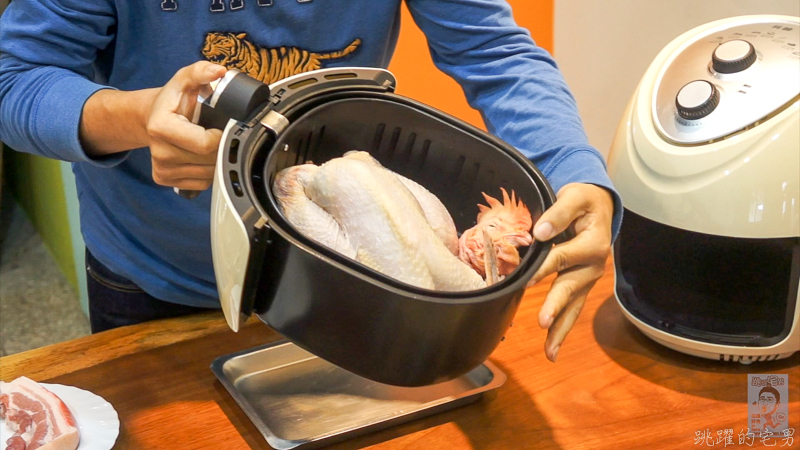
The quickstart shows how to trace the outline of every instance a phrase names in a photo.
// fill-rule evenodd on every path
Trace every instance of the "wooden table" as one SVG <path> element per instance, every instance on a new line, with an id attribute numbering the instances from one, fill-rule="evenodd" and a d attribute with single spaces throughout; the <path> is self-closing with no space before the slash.
<path id="1" fill-rule="evenodd" d="M 610 264 L 603 279 L 596 285 L 579 320 L 561 350 L 557 364 L 548 362 L 542 351 L 546 333 L 537 326 L 537 312 L 550 283 L 544 282 L 528 290 L 510 332 L 489 359 L 509 376 L 505 384 L 479 402 L 341 443 L 331 448 L 423 449 L 630 448 L 696 448 L 696 432 L 709 433 L 716 439 L 718 430 L 733 429 L 733 444 L 726 447 L 746 448 L 762 446 L 758 439 L 740 445 L 738 436 L 747 426 L 747 373 L 790 374 L 790 428 L 800 429 L 800 353 L 786 360 L 744 365 L 703 360 L 678 353 L 653 343 L 624 319 L 613 295 L 613 273 Z M 10 356 L 0 358 L 0 379 L 7 381 L 23 374 L 38 381 L 71 385 L 94 392 L 108 400 L 118 412 L 122 423 L 116 449 L 269 449 L 265 441 L 208 367 L 216 357 L 276 340 L 280 336 L 253 319 L 238 333 L 231 332 L 219 312 L 123 328 Z M 765 443 L 788 449 L 787 441 L 776 439 Z M 791 444 L 800 444 L 800 431 Z"/>

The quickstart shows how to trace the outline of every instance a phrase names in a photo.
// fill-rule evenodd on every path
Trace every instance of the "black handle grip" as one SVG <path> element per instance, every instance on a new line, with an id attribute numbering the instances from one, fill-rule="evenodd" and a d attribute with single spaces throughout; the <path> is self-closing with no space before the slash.
<path id="1" fill-rule="evenodd" d="M 206 128 L 212 127 L 223 130 L 230 118 L 243 122 L 247 121 L 256 110 L 270 99 L 270 90 L 268 85 L 254 79 L 243 73 L 238 73 L 223 87 L 218 85 L 218 89 L 223 88 L 222 92 L 216 92 L 216 103 L 209 106 L 213 109 L 213 114 L 209 114 L 205 119 L 206 110 L 201 110 L 201 119 L 207 124 Z"/>
<path id="2" fill-rule="evenodd" d="M 194 190 L 190 190 L 175 188 L 175 192 L 182 197 L 186 199 L 193 199 L 197 197 L 201 192 L 201 191 Z"/>
<path id="3" fill-rule="evenodd" d="M 209 129 L 213 128 L 223 130 L 231 118 L 240 121 L 246 121 L 260 106 L 269 101 L 270 97 L 270 90 L 268 85 L 254 79 L 243 73 L 236 71 L 229 71 L 235 74 L 224 84 L 217 85 L 217 91 L 203 99 L 198 98 L 197 107 L 201 110 L 194 116 L 197 118 L 196 123 L 204 128 Z M 177 189 L 174 190 L 183 198 L 192 199 L 199 195 L 200 191 Z"/>

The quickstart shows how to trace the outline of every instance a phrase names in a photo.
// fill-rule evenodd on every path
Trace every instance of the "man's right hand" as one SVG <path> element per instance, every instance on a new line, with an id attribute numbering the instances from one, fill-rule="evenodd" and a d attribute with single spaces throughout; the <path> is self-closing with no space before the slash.
<path id="1" fill-rule="evenodd" d="M 101 90 L 92 95 L 84 106 L 80 127 L 80 139 L 87 154 L 96 157 L 148 146 L 151 151 L 153 179 L 157 184 L 189 190 L 206 190 L 212 183 L 217 150 L 221 137 L 221 131 L 214 129 L 206 130 L 190 121 L 201 87 L 224 76 L 226 68 L 209 62 L 201 61 L 180 69 L 163 87 L 133 91 Z"/>
<path id="2" fill-rule="evenodd" d="M 206 129 L 190 122 L 196 103 L 197 97 L 202 87 L 224 76 L 226 68 L 209 62 L 202 61 L 180 69 L 160 90 L 153 101 L 152 107 L 146 125 L 152 161 L 152 177 L 157 184 L 189 190 L 205 190 L 210 186 L 213 179 L 217 152 L 222 132 L 215 129 Z"/>

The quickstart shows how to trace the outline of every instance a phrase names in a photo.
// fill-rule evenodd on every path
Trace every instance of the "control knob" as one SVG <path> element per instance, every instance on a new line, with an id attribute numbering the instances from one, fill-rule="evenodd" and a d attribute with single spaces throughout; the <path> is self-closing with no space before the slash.
<path id="1" fill-rule="evenodd" d="M 692 120 L 696 120 L 705 117 L 715 110 L 719 102 L 720 96 L 719 92 L 713 84 L 703 80 L 696 80 L 690 82 L 682 87 L 679 91 L 676 97 L 676 107 L 680 116 L 685 119 Z"/>
<path id="2" fill-rule="evenodd" d="M 732 40 L 720 44 L 714 51 L 712 55 L 712 67 L 717 73 L 730 74 L 740 72 L 750 67 L 757 59 L 755 50 L 753 46 L 750 42 L 743 40 Z"/>

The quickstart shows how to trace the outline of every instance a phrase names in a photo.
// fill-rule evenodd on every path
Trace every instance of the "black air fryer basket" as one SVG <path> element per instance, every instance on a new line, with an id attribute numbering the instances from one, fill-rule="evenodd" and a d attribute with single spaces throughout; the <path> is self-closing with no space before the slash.
<path id="1" fill-rule="evenodd" d="M 319 165 L 350 150 L 366 150 L 387 168 L 423 185 L 445 203 L 460 233 L 475 224 L 483 192 L 500 199 L 502 187 L 517 194 L 530 209 L 534 222 L 556 199 L 544 176 L 522 154 L 497 138 L 430 107 L 393 93 L 394 81 L 386 71 L 368 71 L 367 78 L 357 69 L 328 70 L 307 73 L 300 79 L 271 88 L 271 102 L 244 121 L 228 124 L 218 165 L 235 209 L 241 212 L 246 225 L 259 221 L 261 226 L 248 227 L 251 244 L 242 304 L 244 317 L 255 312 L 260 319 L 300 347 L 351 372 L 384 384 L 419 386 L 442 382 L 461 376 L 482 363 L 499 344 L 518 307 L 528 280 L 541 265 L 553 243 L 537 241 L 521 252 L 522 260 L 517 270 L 501 282 L 484 290 L 465 292 L 437 292 L 410 286 L 377 272 L 319 244 L 296 231 L 282 215 L 269 188 L 277 172 L 287 167 L 309 161 Z M 253 209 L 258 212 L 257 219 L 247 217 Z"/>

